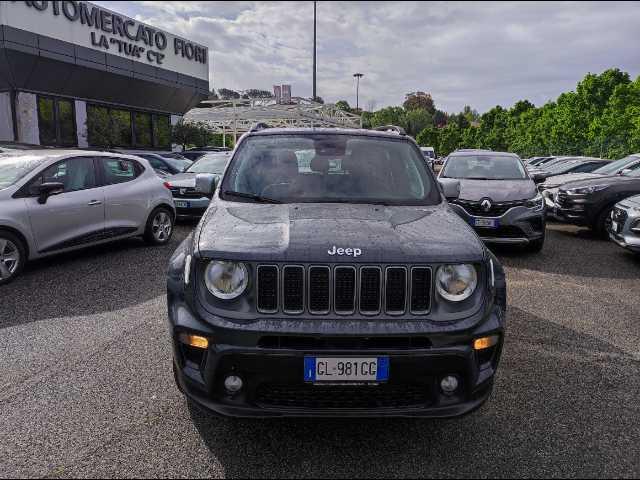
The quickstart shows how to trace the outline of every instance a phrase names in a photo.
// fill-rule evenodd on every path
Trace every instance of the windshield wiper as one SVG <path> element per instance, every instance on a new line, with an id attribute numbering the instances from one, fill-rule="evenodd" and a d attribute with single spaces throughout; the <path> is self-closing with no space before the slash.
<path id="1" fill-rule="evenodd" d="M 284 202 L 278 200 L 258 195 L 227 190 L 222 193 L 226 196 L 230 196 L 254 200 L 255 202 L 264 203 L 280 204 Z"/>

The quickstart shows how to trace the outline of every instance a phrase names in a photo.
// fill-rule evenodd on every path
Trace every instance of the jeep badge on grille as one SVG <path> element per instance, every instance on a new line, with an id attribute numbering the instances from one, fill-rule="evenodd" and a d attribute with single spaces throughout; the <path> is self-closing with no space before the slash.
<path id="1" fill-rule="evenodd" d="M 334 245 L 327 253 L 330 255 L 340 255 L 340 256 L 344 255 L 356 257 L 360 256 L 362 254 L 362 250 L 359 248 L 338 248 Z"/>

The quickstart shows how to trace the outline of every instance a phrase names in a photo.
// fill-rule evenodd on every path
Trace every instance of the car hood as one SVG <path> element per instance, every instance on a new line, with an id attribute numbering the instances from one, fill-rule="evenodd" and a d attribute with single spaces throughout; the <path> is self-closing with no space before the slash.
<path id="1" fill-rule="evenodd" d="M 535 197 L 537 190 L 534 182 L 530 179 L 520 180 L 480 180 L 460 179 L 460 193 L 459 197 L 461 200 L 478 201 L 484 198 L 488 198 L 495 202 L 500 202 L 521 200 L 528 199 Z"/>
<path id="2" fill-rule="evenodd" d="M 484 246 L 472 229 L 445 204 L 427 207 L 390 207 L 370 205 L 338 204 L 263 204 L 228 202 L 217 199 L 209 209 L 197 237 L 199 253 L 204 257 L 251 261 L 271 261 L 337 263 L 415 263 L 479 261 L 484 258 Z M 334 246 L 338 248 L 360 249 L 361 256 L 329 255 Z"/>
<path id="3" fill-rule="evenodd" d="M 583 180 L 594 178 L 603 178 L 604 176 L 600 174 L 588 173 L 574 173 L 572 174 L 552 175 L 547 178 L 543 184 L 547 188 L 554 188 L 564 184 L 568 182 L 574 181 Z"/>
<path id="4" fill-rule="evenodd" d="M 629 183 L 640 186 L 640 177 L 633 177 L 622 175 L 613 175 L 611 176 L 598 176 L 594 178 L 583 179 L 583 180 L 572 181 L 562 185 L 562 189 L 565 190 L 571 188 L 576 188 L 587 187 L 597 185 L 606 185 L 610 186 L 615 185 Z"/>

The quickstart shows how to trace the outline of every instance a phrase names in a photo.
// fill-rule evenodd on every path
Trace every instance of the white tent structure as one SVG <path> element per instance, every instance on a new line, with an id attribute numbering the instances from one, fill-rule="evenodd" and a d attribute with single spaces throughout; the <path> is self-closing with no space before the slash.
<path id="1" fill-rule="evenodd" d="M 273 99 L 252 99 L 210 100 L 204 101 L 184 115 L 184 120 L 188 122 L 201 122 L 207 124 L 214 133 L 233 134 L 235 143 L 239 135 L 247 131 L 255 124 L 261 122 L 273 127 L 328 127 L 361 128 L 361 117 L 336 108 L 334 104 L 322 104 L 299 97 L 293 97 L 291 104 L 279 104 Z"/>

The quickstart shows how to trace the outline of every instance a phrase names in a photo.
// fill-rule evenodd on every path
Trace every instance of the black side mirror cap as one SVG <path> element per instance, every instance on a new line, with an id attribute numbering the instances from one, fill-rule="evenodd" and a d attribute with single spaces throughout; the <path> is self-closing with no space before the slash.
<path id="1" fill-rule="evenodd" d="M 64 192 L 64 184 L 59 182 L 45 182 L 38 186 L 38 190 L 39 194 L 38 199 L 38 203 L 45 204 L 47 200 L 50 196 L 60 194 Z"/>

